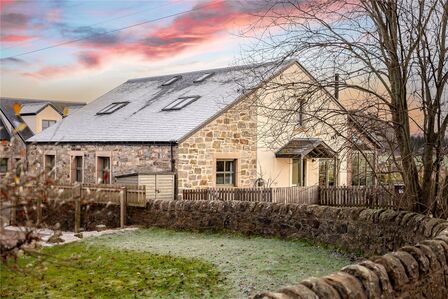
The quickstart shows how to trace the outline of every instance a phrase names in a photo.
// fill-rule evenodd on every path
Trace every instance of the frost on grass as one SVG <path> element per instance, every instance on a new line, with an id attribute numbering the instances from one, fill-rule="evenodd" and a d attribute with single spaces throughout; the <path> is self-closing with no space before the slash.
<path id="1" fill-rule="evenodd" d="M 86 240 L 87 243 L 94 245 L 102 245 L 118 249 L 143 251 L 192 258 L 197 258 L 213 263 L 227 279 L 232 292 L 232 297 L 246 297 L 265 290 L 273 290 L 285 285 L 295 283 L 309 276 L 319 276 L 331 273 L 351 263 L 350 258 L 346 255 L 315 245 L 300 241 L 288 241 L 272 238 L 239 236 L 235 234 L 178 232 L 153 228 L 115 234 Z"/>

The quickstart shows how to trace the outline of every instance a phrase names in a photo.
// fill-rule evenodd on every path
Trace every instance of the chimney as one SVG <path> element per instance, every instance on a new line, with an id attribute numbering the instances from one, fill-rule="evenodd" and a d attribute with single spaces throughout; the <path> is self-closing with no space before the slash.
<path id="1" fill-rule="evenodd" d="M 335 100 L 339 100 L 339 75 L 337 72 L 334 77 L 334 97 L 337 99 Z"/>

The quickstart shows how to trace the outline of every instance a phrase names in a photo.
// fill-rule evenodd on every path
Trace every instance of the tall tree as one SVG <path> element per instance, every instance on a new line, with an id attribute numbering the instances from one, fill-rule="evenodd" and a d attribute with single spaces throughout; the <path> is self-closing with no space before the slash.
<path id="1" fill-rule="evenodd" d="M 244 36 L 256 39 L 255 47 L 246 50 L 251 60 L 283 60 L 297 57 L 318 80 L 306 88 L 296 88 L 297 96 L 304 99 L 315 93 L 315 88 L 335 88 L 334 73 L 339 74 L 338 88 L 343 106 L 337 114 L 348 114 L 349 110 L 363 111 L 368 123 L 374 123 L 378 131 L 389 132 L 383 136 L 383 143 L 389 146 L 388 150 L 404 182 L 407 198 L 412 200 L 414 211 L 437 214 L 448 201 L 446 171 L 448 108 L 447 86 L 448 78 L 448 50 L 447 46 L 448 0 L 306 0 L 265 1 L 266 13 L 259 16 L 259 20 L 244 32 Z M 425 140 L 420 147 L 414 146 L 412 135 L 420 135 Z M 328 118 L 335 114 L 326 113 Z"/>

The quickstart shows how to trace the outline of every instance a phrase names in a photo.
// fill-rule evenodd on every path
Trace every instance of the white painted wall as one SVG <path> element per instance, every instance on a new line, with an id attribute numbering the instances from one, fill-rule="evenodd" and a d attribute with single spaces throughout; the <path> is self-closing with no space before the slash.
<path id="1" fill-rule="evenodd" d="M 286 90 L 277 90 L 266 92 L 271 84 L 267 82 L 266 87 L 262 87 L 252 97 L 258 101 L 257 130 L 258 137 L 257 142 L 257 172 L 260 178 L 262 173 L 265 180 L 274 182 L 272 186 L 282 187 L 291 186 L 292 174 L 292 159 L 275 159 L 275 152 L 293 138 L 320 138 L 331 148 L 339 153 L 339 185 L 347 185 L 347 163 L 344 151 L 344 145 L 345 139 L 334 135 L 335 131 L 330 126 L 318 121 L 320 110 L 333 109 L 337 104 L 330 100 L 330 95 L 323 91 L 317 91 L 308 102 L 309 108 L 305 105 L 304 109 L 315 112 L 316 118 L 306 121 L 304 128 L 298 128 L 295 124 L 295 120 L 291 118 L 291 111 L 284 111 L 282 116 L 281 108 L 287 110 L 289 105 L 296 108 L 297 98 L 294 92 L 294 88 L 290 87 Z M 292 82 L 309 82 L 310 78 L 299 65 L 295 64 L 288 68 L 279 76 L 270 81 L 282 84 Z M 315 159 L 313 163 L 310 158 L 307 162 L 306 186 L 318 185 L 319 175 L 319 160 Z M 347 125 L 346 117 L 339 114 L 331 117 L 332 125 L 340 132 L 346 131 Z"/>

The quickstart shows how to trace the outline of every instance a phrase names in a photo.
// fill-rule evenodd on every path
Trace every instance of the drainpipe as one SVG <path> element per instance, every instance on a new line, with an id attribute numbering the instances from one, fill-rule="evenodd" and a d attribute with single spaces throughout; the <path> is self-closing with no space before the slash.
<path id="1" fill-rule="evenodd" d="M 178 196 L 178 179 L 177 171 L 175 165 L 176 159 L 175 161 L 174 151 L 174 147 L 175 141 L 171 140 L 173 141 L 170 141 L 170 150 L 171 168 L 171 172 L 174 173 L 174 198 L 172 199 L 176 200 Z"/>

